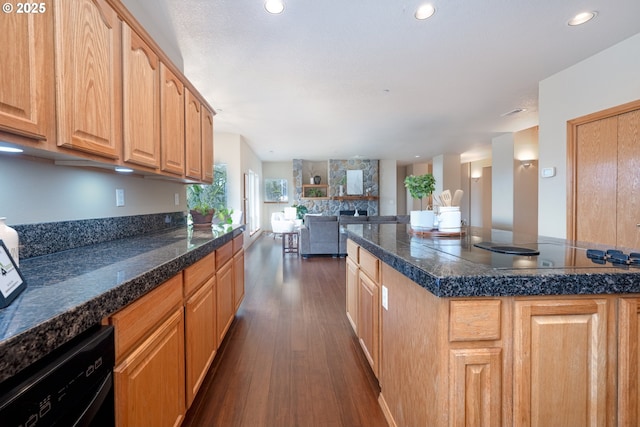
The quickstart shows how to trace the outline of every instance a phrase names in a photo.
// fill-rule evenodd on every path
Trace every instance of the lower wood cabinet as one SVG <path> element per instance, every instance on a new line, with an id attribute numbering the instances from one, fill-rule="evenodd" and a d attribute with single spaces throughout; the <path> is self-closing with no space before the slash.
<path id="1" fill-rule="evenodd" d="M 379 326 L 380 304 L 380 296 L 379 286 L 364 273 L 360 271 L 358 277 L 358 336 L 360 344 L 369 363 L 375 375 L 378 376 L 379 370 L 380 355 L 379 346 L 380 335 Z"/>
<path id="2" fill-rule="evenodd" d="M 186 412 L 185 397 L 184 309 L 182 302 L 182 274 L 179 274 L 138 300 L 111 316 L 109 322 L 115 326 L 116 362 L 114 376 L 116 422 L 117 426 L 138 426 L 142 425 L 165 426 L 179 426 Z"/>
<path id="3" fill-rule="evenodd" d="M 185 301 L 185 344 L 186 366 L 186 397 L 187 408 L 191 405 L 202 383 L 215 356 L 218 345 L 218 337 L 216 331 L 216 286 L 215 277 L 212 277 Z"/>
<path id="4" fill-rule="evenodd" d="M 358 319 L 358 265 L 353 261 L 351 257 L 346 257 L 346 315 L 355 333 L 358 333 L 357 323 Z"/>
<path id="5" fill-rule="evenodd" d="M 116 366 L 114 370 L 116 418 L 117 426 L 180 426 L 189 407 L 192 403 L 232 322 L 244 292 L 244 252 L 240 249 L 232 258 L 233 242 L 229 242 L 113 315 L 103 321 L 115 326 Z"/>
<path id="6" fill-rule="evenodd" d="M 118 426 L 180 426 L 186 413 L 184 380 L 185 376 L 184 365 L 184 320 L 182 308 L 176 310 L 145 340 L 126 358 L 114 369 L 116 405 L 116 422 Z"/>
<path id="7" fill-rule="evenodd" d="M 640 426 L 640 298 L 634 298 L 621 298 L 619 302 L 618 325 L 618 426 Z"/>

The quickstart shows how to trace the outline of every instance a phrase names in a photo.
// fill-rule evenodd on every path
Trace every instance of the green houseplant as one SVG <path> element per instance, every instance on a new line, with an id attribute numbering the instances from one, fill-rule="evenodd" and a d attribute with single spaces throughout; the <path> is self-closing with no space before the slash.
<path id="1" fill-rule="evenodd" d="M 422 198 L 429 197 L 435 190 L 435 185 L 436 181 L 432 174 L 425 174 L 421 175 L 411 175 L 406 177 L 404 181 L 405 186 L 408 190 L 412 198 L 420 200 L 420 211 L 410 211 L 410 223 L 412 228 L 416 230 L 430 230 L 433 228 L 434 220 L 434 212 L 427 205 L 428 210 L 423 210 Z"/>
<path id="2" fill-rule="evenodd" d="M 215 213 L 220 210 L 226 208 L 226 187 L 227 175 L 225 165 L 216 165 L 214 169 L 214 178 L 213 183 L 209 185 L 203 184 L 193 184 L 187 186 L 187 204 L 192 221 L 195 227 L 210 227 Z"/>

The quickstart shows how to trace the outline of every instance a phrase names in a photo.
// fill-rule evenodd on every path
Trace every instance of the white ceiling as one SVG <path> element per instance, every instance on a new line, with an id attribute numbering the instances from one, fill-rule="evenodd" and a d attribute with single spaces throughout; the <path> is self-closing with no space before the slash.
<path id="1" fill-rule="evenodd" d="M 397 160 L 402 164 L 428 160 L 439 154 L 462 154 L 467 161 L 480 157 L 490 149 L 491 138 L 505 132 L 513 132 L 538 124 L 538 82 L 639 32 L 640 0 L 432 0 L 437 13 L 425 22 L 412 17 L 421 0 L 287 0 L 284 14 L 270 15 L 264 9 L 262 0 L 126 0 L 125 3 L 178 64 L 183 61 L 185 74 L 217 111 L 215 131 L 241 134 L 262 161 L 364 157 Z M 585 10 L 598 10 L 597 18 L 580 27 L 569 27 L 566 22 L 574 15 Z M 502 113 L 525 107 L 527 112 L 501 118 Z"/>

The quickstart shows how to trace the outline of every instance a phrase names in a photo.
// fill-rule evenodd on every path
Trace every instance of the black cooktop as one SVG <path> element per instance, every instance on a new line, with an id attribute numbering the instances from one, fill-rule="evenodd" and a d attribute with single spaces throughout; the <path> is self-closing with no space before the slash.
<path id="1" fill-rule="evenodd" d="M 617 267 L 621 268 L 640 267 L 640 253 L 636 261 L 616 262 L 615 256 L 622 258 L 631 259 L 629 255 L 636 254 L 611 255 L 595 258 L 593 254 L 606 254 L 607 250 L 595 252 L 587 249 L 549 241 L 525 240 L 514 239 L 511 233 L 498 233 L 491 236 L 467 236 L 456 239 L 424 239 L 420 243 L 427 247 L 452 255 L 473 263 L 484 265 L 497 269 L 538 269 L 561 268 L 565 269 L 576 268 L 606 268 Z M 614 254 L 622 251 L 613 251 Z M 486 239 L 493 236 L 491 240 Z"/>

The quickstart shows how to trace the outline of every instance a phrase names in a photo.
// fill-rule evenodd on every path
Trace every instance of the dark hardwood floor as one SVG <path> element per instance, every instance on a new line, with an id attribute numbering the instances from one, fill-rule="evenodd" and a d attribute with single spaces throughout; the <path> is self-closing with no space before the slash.
<path id="1" fill-rule="evenodd" d="M 281 240 L 265 235 L 248 248 L 245 255 L 245 299 L 182 426 L 266 426 L 270 427 L 299 426 L 388 426 L 377 402 L 378 384 L 367 364 L 345 314 L 345 260 L 328 257 L 303 259 L 295 254 L 281 254 Z"/>

